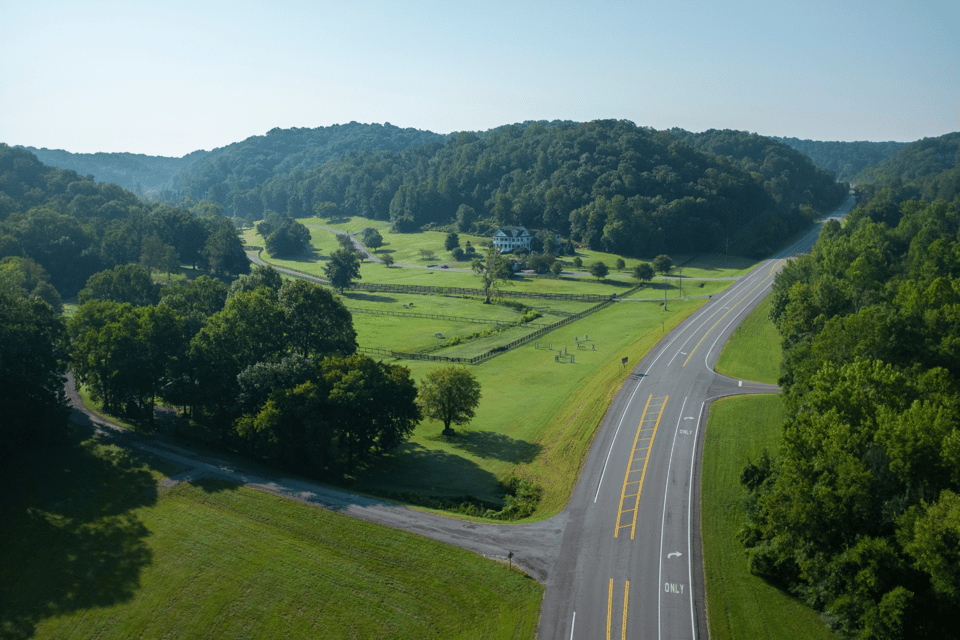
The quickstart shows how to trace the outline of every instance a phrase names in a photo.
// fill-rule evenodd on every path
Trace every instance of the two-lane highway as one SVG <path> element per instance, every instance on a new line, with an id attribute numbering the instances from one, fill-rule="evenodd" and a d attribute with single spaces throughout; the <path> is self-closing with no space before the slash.
<path id="1" fill-rule="evenodd" d="M 636 367 L 606 415 L 567 510 L 569 518 L 558 560 L 548 579 L 539 632 L 539 638 L 705 638 L 699 534 L 698 444 L 702 438 L 708 403 L 714 398 L 741 393 L 777 392 L 777 387 L 729 379 L 712 371 L 721 346 L 740 322 L 768 294 L 775 275 L 790 255 L 809 250 L 817 236 L 819 227 L 778 257 L 761 264 L 724 293 L 717 296 L 672 332 Z"/>

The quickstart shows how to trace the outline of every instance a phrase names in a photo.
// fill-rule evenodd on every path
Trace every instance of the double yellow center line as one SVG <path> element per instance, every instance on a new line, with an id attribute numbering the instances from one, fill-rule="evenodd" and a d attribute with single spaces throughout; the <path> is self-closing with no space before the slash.
<path id="1" fill-rule="evenodd" d="M 619 508 L 614 536 L 618 537 L 620 530 L 624 528 L 631 528 L 630 539 L 634 540 L 640 496 L 652 445 L 661 418 L 663 414 L 668 397 L 654 399 L 651 394 L 646 403 L 639 427 L 635 438 L 622 489 Z M 628 519 L 630 523 L 620 524 Z"/>
<path id="2" fill-rule="evenodd" d="M 608 607 L 606 629 L 606 639 L 611 640 L 612 617 L 613 609 L 613 593 L 614 581 L 611 577 L 609 584 L 608 595 Z M 621 634 L 621 639 L 626 639 L 626 631 L 628 608 L 628 603 L 630 582 L 626 581 L 624 590 L 622 623 Z"/>

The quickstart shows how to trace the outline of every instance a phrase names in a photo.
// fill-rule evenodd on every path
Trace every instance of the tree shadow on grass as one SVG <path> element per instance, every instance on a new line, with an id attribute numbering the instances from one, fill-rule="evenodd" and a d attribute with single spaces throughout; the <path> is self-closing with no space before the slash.
<path id="1" fill-rule="evenodd" d="M 0 568 L 0 638 L 26 638 L 34 636 L 37 624 L 48 618 L 79 610 L 106 607 L 131 599 L 140 585 L 141 571 L 153 561 L 147 541 L 150 533 L 139 518 L 135 510 L 155 504 L 158 492 L 151 467 L 168 474 L 171 469 L 146 456 L 116 447 L 104 446 L 99 440 L 74 437 L 62 446 L 26 452 L 0 470 L 0 486 L 4 486 L 4 505 L 0 512 L 0 529 L 3 541 Z"/>
<path id="2" fill-rule="evenodd" d="M 274 256 L 275 258 L 285 260 L 290 262 L 305 263 L 311 263 L 318 262 L 322 256 L 315 246 L 309 246 L 298 254 L 287 256 Z"/>
<path id="3" fill-rule="evenodd" d="M 487 459 L 495 459 L 517 464 L 533 462 L 542 449 L 541 445 L 512 438 L 504 434 L 490 431 L 457 431 L 451 436 L 438 435 L 429 439 L 436 441 L 443 441 L 458 449 L 480 458 Z"/>
<path id="4" fill-rule="evenodd" d="M 399 492 L 411 492 L 432 496 L 460 496 L 469 494 L 483 499 L 500 500 L 501 494 L 497 477 L 467 458 L 438 449 L 427 448 L 420 444 L 408 441 L 381 457 L 357 474 L 355 487 L 362 490 L 378 491 L 383 489 Z"/>
<path id="5" fill-rule="evenodd" d="M 372 302 L 397 303 L 397 299 L 389 296 L 377 295 L 365 293 L 351 292 L 344 292 L 341 297 L 353 300 L 360 300 Z"/>

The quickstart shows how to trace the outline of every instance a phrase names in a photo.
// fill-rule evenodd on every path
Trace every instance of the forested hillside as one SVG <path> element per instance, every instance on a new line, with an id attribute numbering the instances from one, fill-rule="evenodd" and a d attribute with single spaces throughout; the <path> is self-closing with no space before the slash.
<path id="1" fill-rule="evenodd" d="M 144 203 L 133 193 L 113 184 L 96 182 L 73 171 L 48 167 L 26 150 L 0 144 L 0 257 L 28 258 L 40 266 L 53 286 L 63 295 L 74 295 L 94 273 L 125 263 L 140 263 L 149 268 L 179 268 L 180 264 L 194 265 L 216 274 L 245 273 L 250 269 L 238 235 L 231 221 L 218 215 L 216 210 L 202 208 L 199 216 L 171 206 Z"/>
<path id="2" fill-rule="evenodd" d="M 91 176 L 98 182 L 112 183 L 139 194 L 158 196 L 172 187 L 174 177 L 189 166 L 208 155 L 207 151 L 198 150 L 179 158 L 156 156 L 128 153 L 73 153 L 62 150 L 52 150 L 44 148 L 22 147 L 33 154 L 43 163 L 49 166 L 73 171 L 83 176 Z"/>
<path id="3" fill-rule="evenodd" d="M 886 187 L 911 190 L 911 194 L 902 197 L 921 197 L 928 200 L 940 199 L 951 200 L 960 192 L 960 131 L 935 138 L 926 138 L 909 144 L 896 154 L 878 164 L 863 171 L 855 177 L 855 181 L 867 193 Z"/>
<path id="4" fill-rule="evenodd" d="M 936 177 L 952 172 L 948 141 L 915 143 L 885 164 L 893 179 L 861 194 L 862 202 L 843 225 L 827 223 L 812 254 L 788 263 L 774 284 L 772 316 L 780 332 L 785 353 L 781 381 L 789 414 L 780 448 L 747 465 L 741 479 L 748 491 L 749 515 L 741 534 L 752 570 L 823 611 L 827 620 L 846 638 L 957 638 L 956 613 L 960 608 L 960 197 L 930 202 L 917 198 L 919 188 L 906 184 L 907 178 Z"/>
<path id="5" fill-rule="evenodd" d="M 400 128 L 387 123 L 383 125 L 352 123 L 316 128 L 273 129 L 263 136 L 254 136 L 212 151 L 202 159 L 181 172 L 174 180 L 174 189 L 184 196 L 199 200 L 207 199 L 230 207 L 234 198 L 262 184 L 273 176 L 313 169 L 348 153 L 364 153 L 376 151 L 401 152 L 408 148 L 443 141 L 447 136 L 410 128 Z"/>
<path id="6" fill-rule="evenodd" d="M 503 224 L 554 229 L 590 247 L 630 255 L 721 250 L 762 256 L 843 197 L 843 189 L 799 155 L 780 144 L 769 142 L 780 154 L 773 158 L 756 149 L 756 172 L 678 141 L 672 134 L 639 127 L 627 121 L 599 121 L 587 123 L 529 123 L 505 126 L 481 134 L 466 132 L 451 135 L 443 144 L 435 142 L 397 152 L 383 151 L 348 153 L 314 169 L 275 175 L 260 186 L 251 181 L 209 194 L 235 215 L 258 219 L 266 208 L 293 217 L 355 215 L 390 221 L 399 232 L 434 227 L 484 234 Z"/>
<path id="7" fill-rule="evenodd" d="M 840 182 L 851 182 L 856 175 L 868 167 L 875 165 L 900 151 L 907 143 L 890 141 L 884 142 L 856 141 L 851 142 L 802 140 L 797 138 L 773 137 L 810 158 L 817 166 L 833 172 Z"/>

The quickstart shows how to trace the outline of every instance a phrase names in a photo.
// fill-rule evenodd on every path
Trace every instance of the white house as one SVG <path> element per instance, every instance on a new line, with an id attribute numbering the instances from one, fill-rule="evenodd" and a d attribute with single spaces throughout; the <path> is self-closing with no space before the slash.
<path id="1" fill-rule="evenodd" d="M 502 253 L 515 251 L 516 249 L 523 248 L 529 251 L 531 248 L 531 244 L 538 230 L 529 230 L 522 226 L 506 226 L 499 229 L 491 238 L 492 243 Z M 559 248 L 561 241 L 561 237 L 559 233 L 555 233 L 556 244 Z"/>

